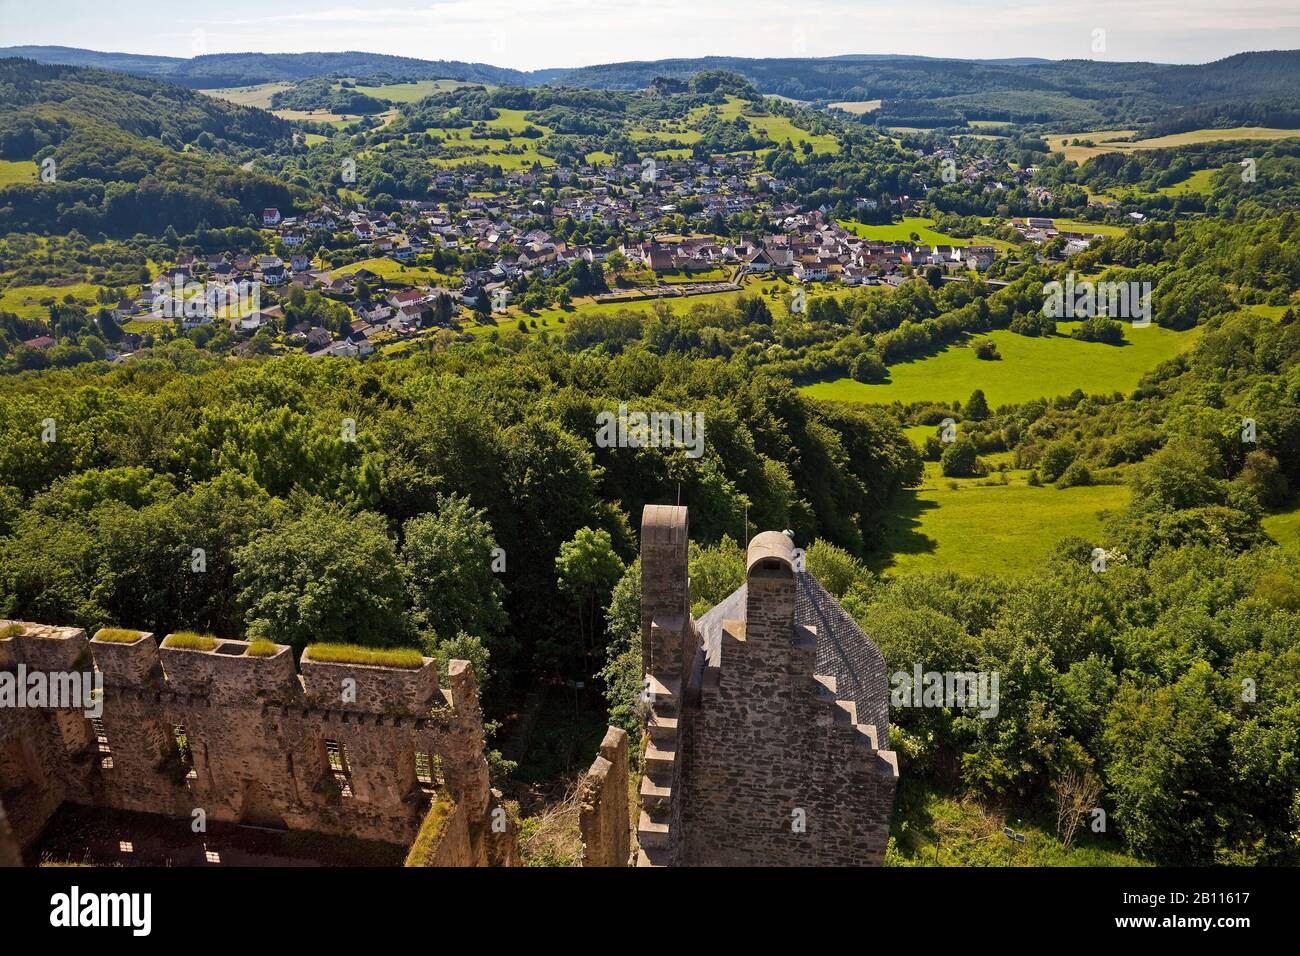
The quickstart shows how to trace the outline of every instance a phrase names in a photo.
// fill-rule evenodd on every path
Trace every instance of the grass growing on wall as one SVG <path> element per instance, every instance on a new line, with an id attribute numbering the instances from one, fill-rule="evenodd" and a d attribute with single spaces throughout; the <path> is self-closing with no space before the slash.
<path id="1" fill-rule="evenodd" d="M 143 636 L 144 632 L 135 630 L 120 628 L 103 628 L 95 635 L 94 640 L 98 642 L 106 643 L 129 644 L 135 643 Z"/>
<path id="2" fill-rule="evenodd" d="M 205 651 L 211 651 L 217 646 L 218 642 L 216 638 L 210 635 L 202 635 L 192 631 L 182 631 L 168 636 L 164 641 L 162 647 L 173 649 Z"/>
<path id="3" fill-rule="evenodd" d="M 265 658 L 274 656 L 278 649 L 276 644 L 268 639 L 262 638 L 258 638 L 251 641 L 245 653 L 249 657 Z"/>
<path id="4" fill-rule="evenodd" d="M 314 662 L 329 663 L 354 664 L 410 669 L 418 669 L 423 666 L 424 660 L 419 651 L 411 648 L 379 649 L 353 645 L 320 643 L 308 646 L 304 652 L 304 657 Z"/>

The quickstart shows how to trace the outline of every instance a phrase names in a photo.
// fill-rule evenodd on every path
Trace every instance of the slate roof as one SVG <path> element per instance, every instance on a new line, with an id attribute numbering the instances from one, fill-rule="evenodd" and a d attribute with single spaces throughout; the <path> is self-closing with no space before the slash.
<path id="1" fill-rule="evenodd" d="M 797 582 L 795 624 L 816 627 L 817 637 L 816 672 L 836 677 L 839 698 L 855 700 L 859 722 L 876 726 L 880 750 L 889 750 L 889 682 L 884 659 L 878 648 L 810 572 L 796 572 Z M 743 585 L 696 621 L 701 636 L 703 654 L 697 655 L 690 683 L 698 685 L 706 658 L 711 666 L 719 661 L 722 626 L 725 620 L 744 620 L 747 585 Z"/>

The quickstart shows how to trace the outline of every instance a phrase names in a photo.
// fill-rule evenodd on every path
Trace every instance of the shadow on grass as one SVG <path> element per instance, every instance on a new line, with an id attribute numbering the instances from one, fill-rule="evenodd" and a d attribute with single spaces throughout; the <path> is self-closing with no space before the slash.
<path id="1" fill-rule="evenodd" d="M 894 511 L 883 520 L 882 546 L 866 558 L 867 565 L 876 574 L 882 573 L 895 565 L 897 556 L 908 555 L 931 554 L 937 549 L 937 541 L 920 531 L 922 515 L 940 506 L 936 502 L 921 500 L 916 490 L 907 490 L 899 495 Z"/>

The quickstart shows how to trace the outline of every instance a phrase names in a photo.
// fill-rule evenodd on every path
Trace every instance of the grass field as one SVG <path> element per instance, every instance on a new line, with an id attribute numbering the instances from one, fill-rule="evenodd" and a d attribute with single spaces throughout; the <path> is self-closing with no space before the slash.
<path id="1" fill-rule="evenodd" d="M 38 167 L 34 162 L 21 160 L 0 160 L 0 187 L 18 183 L 35 181 L 38 173 Z"/>
<path id="2" fill-rule="evenodd" d="M 460 285 L 453 278 L 432 268 L 404 264 L 387 257 L 375 257 L 344 265 L 331 270 L 335 276 L 348 276 L 365 268 L 391 282 L 403 282 L 411 284 L 424 284 L 454 287 Z"/>
<path id="3" fill-rule="evenodd" d="M 72 295 L 76 301 L 84 305 L 93 305 L 100 286 L 84 282 L 62 285 L 39 285 L 11 286 L 0 293 L 0 311 L 8 311 L 26 319 L 48 319 L 48 304 L 43 304 L 42 300 L 51 299 L 61 303 L 68 294 Z"/>
<path id="4" fill-rule="evenodd" d="M 839 145 L 835 137 L 828 134 L 817 135 L 796 127 L 787 117 L 778 115 L 758 114 L 745 109 L 745 102 L 735 97 L 729 96 L 726 103 L 717 109 L 722 119 L 733 119 L 738 116 L 742 116 L 755 127 L 764 130 L 772 140 L 779 144 L 789 140 L 796 148 L 807 142 L 811 144 L 815 153 L 833 153 L 838 151 Z"/>
<path id="5" fill-rule="evenodd" d="M 539 139 L 527 138 L 518 135 L 531 124 L 548 136 L 551 131 L 545 127 L 525 120 L 526 110 L 499 109 L 497 117 L 484 123 L 490 129 L 499 130 L 503 135 L 489 139 L 472 139 L 467 130 L 448 129 L 439 133 L 447 146 L 469 146 L 474 151 L 464 156 L 430 159 L 435 165 L 454 166 L 477 162 L 483 162 L 498 166 L 507 171 L 529 168 L 536 164 L 547 166 L 554 165 L 554 161 L 538 152 Z M 503 151 L 512 147 L 522 147 L 522 151 L 517 153 Z"/>
<path id="6" fill-rule="evenodd" d="M 209 96 L 229 101 L 238 105 L 250 106 L 270 110 L 272 96 L 277 92 L 285 91 L 293 88 L 294 82 L 282 81 L 239 87 L 208 89 L 199 91 Z"/>
<path id="7" fill-rule="evenodd" d="M 879 109 L 881 105 L 882 101 L 878 99 L 874 100 L 862 101 L 849 101 L 832 103 L 828 104 L 830 108 L 839 109 L 854 115 L 863 115 Z"/>
<path id="8" fill-rule="evenodd" d="M 1262 522 L 1264 530 L 1276 541 L 1286 549 L 1296 552 L 1300 552 L 1300 503 L 1290 509 L 1266 515 Z"/>
<path id="9" fill-rule="evenodd" d="M 1129 499 L 1129 489 L 1121 484 L 1062 489 L 1028 486 L 1026 472 L 1008 472 L 1009 485 L 992 484 L 993 479 L 948 479 L 941 476 L 938 463 L 928 462 L 922 487 L 903 493 L 897 508 L 883 522 L 884 545 L 876 555 L 868 557 L 868 564 L 879 572 L 942 571 L 975 574 L 997 574 L 1010 577 L 1032 572 L 1061 538 L 1076 535 L 1104 547 L 1102 529 L 1104 513 L 1125 507 Z"/>
<path id="10" fill-rule="evenodd" d="M 528 314 L 514 306 L 497 315 L 494 323 L 474 324 L 472 319 L 464 318 L 465 330 L 475 335 L 487 334 L 495 330 L 516 329 L 521 318 L 528 328 L 529 334 L 546 330 L 553 332 L 561 330 L 567 322 L 580 315 L 593 314 L 610 314 L 628 310 L 649 315 L 656 302 L 663 301 L 671 311 L 677 314 L 685 313 L 697 305 L 730 303 L 743 294 L 764 296 L 774 314 L 779 316 L 784 314 L 782 304 L 769 296 L 773 292 L 784 298 L 794 286 L 784 279 L 771 279 L 756 281 L 755 277 L 747 277 L 742 283 L 742 290 L 658 299 L 646 299 L 628 302 L 610 302 L 598 303 L 587 297 L 576 299 L 568 310 L 554 307 L 541 310 L 534 314 Z M 836 284 L 827 283 L 809 286 L 808 297 L 810 302 L 820 297 L 845 294 L 846 290 Z"/>
<path id="11" fill-rule="evenodd" d="M 1109 152 L 1121 152 L 1170 148 L 1204 142 L 1242 140 L 1267 140 L 1300 137 L 1300 129 L 1288 129 L 1261 127 L 1239 127 L 1227 129 L 1203 129 L 1131 142 L 1115 142 L 1134 134 L 1133 130 L 1074 133 L 1045 136 L 1051 150 L 1064 153 L 1066 158 L 1081 163 L 1094 156 Z M 1075 139 L 1090 140 L 1094 146 L 1065 145 L 1066 141 Z"/>
<path id="12" fill-rule="evenodd" d="M 1078 388 L 1093 395 L 1132 390 L 1144 372 L 1189 347 L 1195 341 L 1196 330 L 1179 333 L 1153 325 L 1139 330 L 1125 324 L 1126 345 L 1117 346 L 1077 341 L 1068 337 L 1075 323 L 1058 323 L 1059 334 L 1050 338 L 1030 338 L 1003 329 L 956 343 L 935 354 L 889 367 L 890 381 L 880 384 L 865 384 L 846 378 L 804 386 L 803 391 L 818 399 L 871 403 L 966 400 L 975 388 L 981 388 L 992 406 L 1066 394 Z M 975 338 L 992 338 L 1003 358 L 999 361 L 979 360 L 969 346 Z"/>
<path id="13" fill-rule="evenodd" d="M 947 245 L 958 246 L 981 245 L 993 245 L 1000 248 L 1009 246 L 1009 243 L 989 237 L 958 238 L 934 230 L 934 220 L 923 217 L 904 217 L 900 222 L 883 225 L 869 225 L 842 219 L 839 224 L 859 237 L 886 242 L 908 242 L 914 232 L 921 243 L 929 245 Z"/>
<path id="14" fill-rule="evenodd" d="M 1087 826 L 1082 827 L 1069 849 L 1054 834 L 1054 821 L 1038 819 L 1024 819 L 1011 812 L 982 806 L 972 800 L 965 800 L 935 792 L 919 782 L 904 780 L 890 832 L 895 841 L 886 858 L 886 866 L 994 866 L 998 867 L 1137 866 L 1142 863 L 1116 848 L 1113 840 L 1091 833 Z M 1007 839 L 1002 831 L 1005 826 L 1025 835 L 1024 843 Z"/>
<path id="15" fill-rule="evenodd" d="M 449 92 L 468 84 L 456 80 L 423 80 L 411 82 L 380 86 L 364 85 L 355 86 L 356 91 L 362 94 L 397 104 L 416 102 L 437 92 Z M 336 88 L 340 88 L 336 83 Z"/>

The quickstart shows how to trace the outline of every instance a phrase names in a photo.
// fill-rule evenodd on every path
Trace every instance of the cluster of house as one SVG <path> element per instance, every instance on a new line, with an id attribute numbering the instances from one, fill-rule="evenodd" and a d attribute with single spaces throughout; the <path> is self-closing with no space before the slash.
<path id="1" fill-rule="evenodd" d="M 640 164 L 515 170 L 495 178 L 474 170 L 448 170 L 437 174 L 433 199 L 402 201 L 393 213 L 328 203 L 309 213 L 284 215 L 276 208 L 263 209 L 262 225 L 273 236 L 276 254 L 225 253 L 199 258 L 182 256 L 136 298 L 119 304 L 112 314 L 121 322 L 178 317 L 184 329 L 225 321 L 235 333 L 251 336 L 268 325 L 285 334 L 286 341 L 317 355 L 366 355 L 380 342 L 419 336 L 437 328 L 458 328 L 456 316 L 487 297 L 495 308 L 510 301 L 510 284 L 523 276 L 548 276 L 577 262 L 598 263 L 617 249 L 632 265 L 660 273 L 782 274 L 800 282 L 837 281 L 849 286 L 901 283 L 915 269 L 936 266 L 951 272 L 988 269 L 997 255 L 993 245 L 933 245 L 863 239 L 839 224 L 826 208 L 806 210 L 781 198 L 787 186 L 747 153 L 707 159 L 648 160 Z M 336 272 L 316 267 L 312 250 L 321 243 L 351 233 L 364 256 L 408 263 L 435 249 L 477 253 L 491 264 L 462 272 L 459 288 L 433 288 L 390 282 L 366 268 Z M 694 216 L 759 212 L 766 227 L 738 240 L 707 236 L 588 245 L 569 243 L 538 224 L 565 219 L 606 224 L 617 233 L 666 236 L 687 202 Z M 286 329 L 283 307 L 256 301 L 262 290 L 273 290 L 279 300 L 293 287 L 316 291 L 348 307 L 353 318 L 345 329 L 330 330 L 301 321 Z M 952 159 L 958 177 L 1005 188 L 1004 175 L 1029 175 L 1031 171 L 995 169 L 990 159 L 946 156 L 942 149 L 932 159 Z M 1010 222 L 1028 239 L 1041 243 L 1064 235 L 1067 255 L 1085 249 L 1091 236 L 1057 230 L 1051 219 L 1030 217 Z M 236 301 L 216 307 L 188 290 L 195 284 L 225 287 Z M 883 201 L 905 212 L 914 204 L 908 196 L 857 199 L 857 208 L 872 211 Z"/>
<path id="2" fill-rule="evenodd" d="M 735 265 L 738 274 L 767 273 L 789 275 L 801 282 L 838 281 L 850 286 L 901 283 L 907 277 L 905 267 L 939 266 L 947 270 L 986 270 L 997 255 L 993 245 L 929 245 L 863 239 L 848 230 L 822 211 L 792 212 L 779 222 L 779 232 L 734 242 L 707 238 L 691 238 L 672 241 L 649 240 L 621 249 L 628 258 L 656 271 L 704 271 Z"/>

